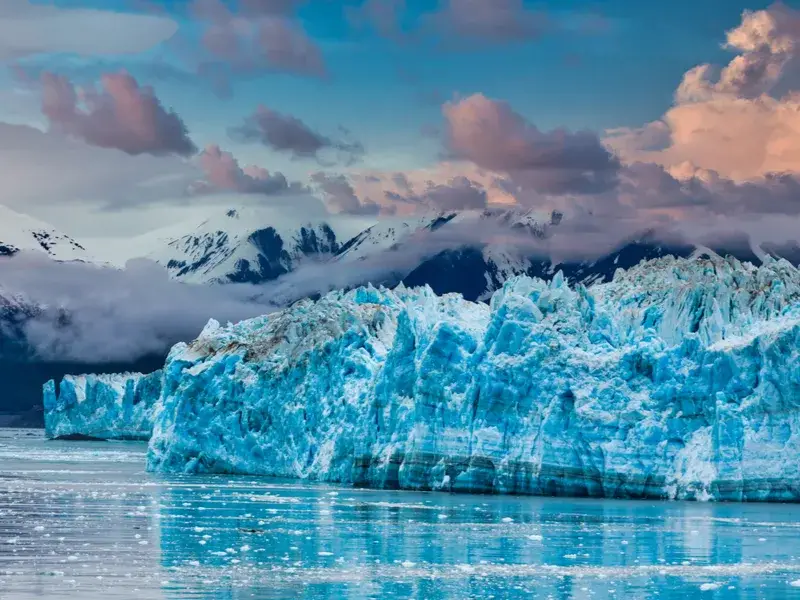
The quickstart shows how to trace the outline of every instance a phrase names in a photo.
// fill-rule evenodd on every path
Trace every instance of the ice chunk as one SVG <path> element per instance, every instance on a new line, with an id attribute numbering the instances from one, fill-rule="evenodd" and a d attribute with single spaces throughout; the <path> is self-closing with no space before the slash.
<path id="1" fill-rule="evenodd" d="M 44 385 L 45 428 L 48 439 L 82 437 L 104 439 L 149 440 L 153 426 L 153 413 L 161 393 L 163 377 L 161 371 L 150 374 L 130 373 L 115 375 L 97 375 L 65 376 L 58 386 L 58 393 L 54 381 L 50 381 Z"/>

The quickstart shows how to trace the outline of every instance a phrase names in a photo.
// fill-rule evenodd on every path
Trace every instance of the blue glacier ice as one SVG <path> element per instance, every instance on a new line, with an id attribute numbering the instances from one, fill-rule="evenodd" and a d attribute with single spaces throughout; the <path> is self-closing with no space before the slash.
<path id="1" fill-rule="evenodd" d="M 429 288 L 385 290 L 367 287 L 300 302 L 283 311 L 223 327 L 212 320 L 193 343 L 174 346 L 166 362 L 147 459 L 149 470 L 164 472 L 239 473 L 305 478 L 387 488 L 556 495 L 735 500 L 800 500 L 800 272 L 785 260 L 768 260 L 760 267 L 707 253 L 686 259 L 662 258 L 617 273 L 610 283 L 570 288 L 559 274 L 551 282 L 523 277 L 508 281 L 487 305 L 465 301 L 459 295 L 436 296 Z"/>
<path id="2" fill-rule="evenodd" d="M 44 385 L 45 433 L 48 438 L 87 437 L 101 439 L 147 440 L 151 437 L 153 426 L 153 413 L 161 395 L 162 379 L 161 370 L 151 374 L 130 373 L 115 375 L 96 375 L 66 376 L 57 386 L 53 380 Z"/>
<path id="3" fill-rule="evenodd" d="M 661 258 L 616 273 L 610 283 L 570 287 L 559 273 L 550 282 L 521 276 L 506 283 L 487 304 L 468 302 L 458 295 L 436 296 L 429 288 L 384 290 L 366 287 L 299 302 L 280 312 L 223 327 L 212 319 L 195 342 L 174 346 L 162 371 L 151 375 L 87 376 L 62 380 L 58 396 L 52 382 L 45 387 L 47 436 L 149 437 L 148 470 L 178 473 L 235 473 L 304 478 L 383 488 L 584 496 L 736 500 L 800 500 L 800 271 L 786 261 L 767 258 L 761 267 L 700 252 L 689 259 Z"/>

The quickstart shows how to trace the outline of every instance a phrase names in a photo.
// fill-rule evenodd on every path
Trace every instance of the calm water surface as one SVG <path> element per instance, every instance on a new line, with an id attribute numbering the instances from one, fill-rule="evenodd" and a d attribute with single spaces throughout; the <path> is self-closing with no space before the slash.
<path id="1" fill-rule="evenodd" d="M 540 599 L 735 599 L 800 598 L 800 506 L 595 501 L 371 491 L 242 477 L 157 477 L 143 472 L 144 445 L 125 443 L 45 442 L 38 431 L 0 430 L 0 598 L 163 599 L 199 598 L 441 600 L 477 598 Z"/>

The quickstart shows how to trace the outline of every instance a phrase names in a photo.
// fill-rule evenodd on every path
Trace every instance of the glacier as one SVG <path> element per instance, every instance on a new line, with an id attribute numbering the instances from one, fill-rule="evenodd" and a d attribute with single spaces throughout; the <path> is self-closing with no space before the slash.
<path id="1" fill-rule="evenodd" d="M 163 378 L 160 370 L 152 374 L 130 373 L 115 375 L 97 375 L 65 376 L 57 386 L 52 380 L 44 384 L 45 436 L 50 439 L 88 438 L 110 440 L 149 440 L 152 434 L 154 411 L 160 398 Z"/>
<path id="2" fill-rule="evenodd" d="M 558 275 L 551 282 L 523 277 L 509 281 L 486 305 L 468 302 L 456 295 L 436 296 L 428 288 L 384 290 L 367 287 L 301 302 L 282 312 L 224 327 L 212 321 L 195 342 L 174 347 L 164 368 L 164 388 L 148 453 L 148 468 L 155 471 L 243 473 L 305 478 L 391 488 L 560 495 L 741 500 L 794 500 L 800 496 L 797 460 L 800 443 L 800 370 L 797 365 L 800 276 L 796 268 L 781 259 L 758 266 L 713 256 L 659 259 L 616 274 L 611 283 L 572 288 Z"/>
<path id="3" fill-rule="evenodd" d="M 281 312 L 225 326 L 212 320 L 194 342 L 174 346 L 148 402 L 154 407 L 146 467 L 155 472 L 253 474 L 318 480 L 381 488 L 599 497 L 756 501 L 800 501 L 800 326 L 800 272 L 787 261 L 767 258 L 758 266 L 700 251 L 689 258 L 661 257 L 615 273 L 612 281 L 591 286 L 569 285 L 560 273 L 550 281 L 522 276 L 506 282 L 487 304 L 470 302 L 455 294 L 437 296 L 428 288 L 386 290 L 369 286 L 299 302 Z"/>

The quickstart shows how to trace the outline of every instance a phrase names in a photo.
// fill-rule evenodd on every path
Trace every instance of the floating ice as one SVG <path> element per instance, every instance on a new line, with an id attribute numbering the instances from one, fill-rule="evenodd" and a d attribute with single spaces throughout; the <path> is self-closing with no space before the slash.
<path id="1" fill-rule="evenodd" d="M 55 381 L 49 381 L 44 387 L 45 428 L 47 438 L 88 437 L 102 439 L 114 439 L 147 440 L 151 437 L 153 412 L 161 394 L 162 377 L 160 371 L 149 375 L 138 374 L 66 376 L 59 384 L 57 394 Z"/>

